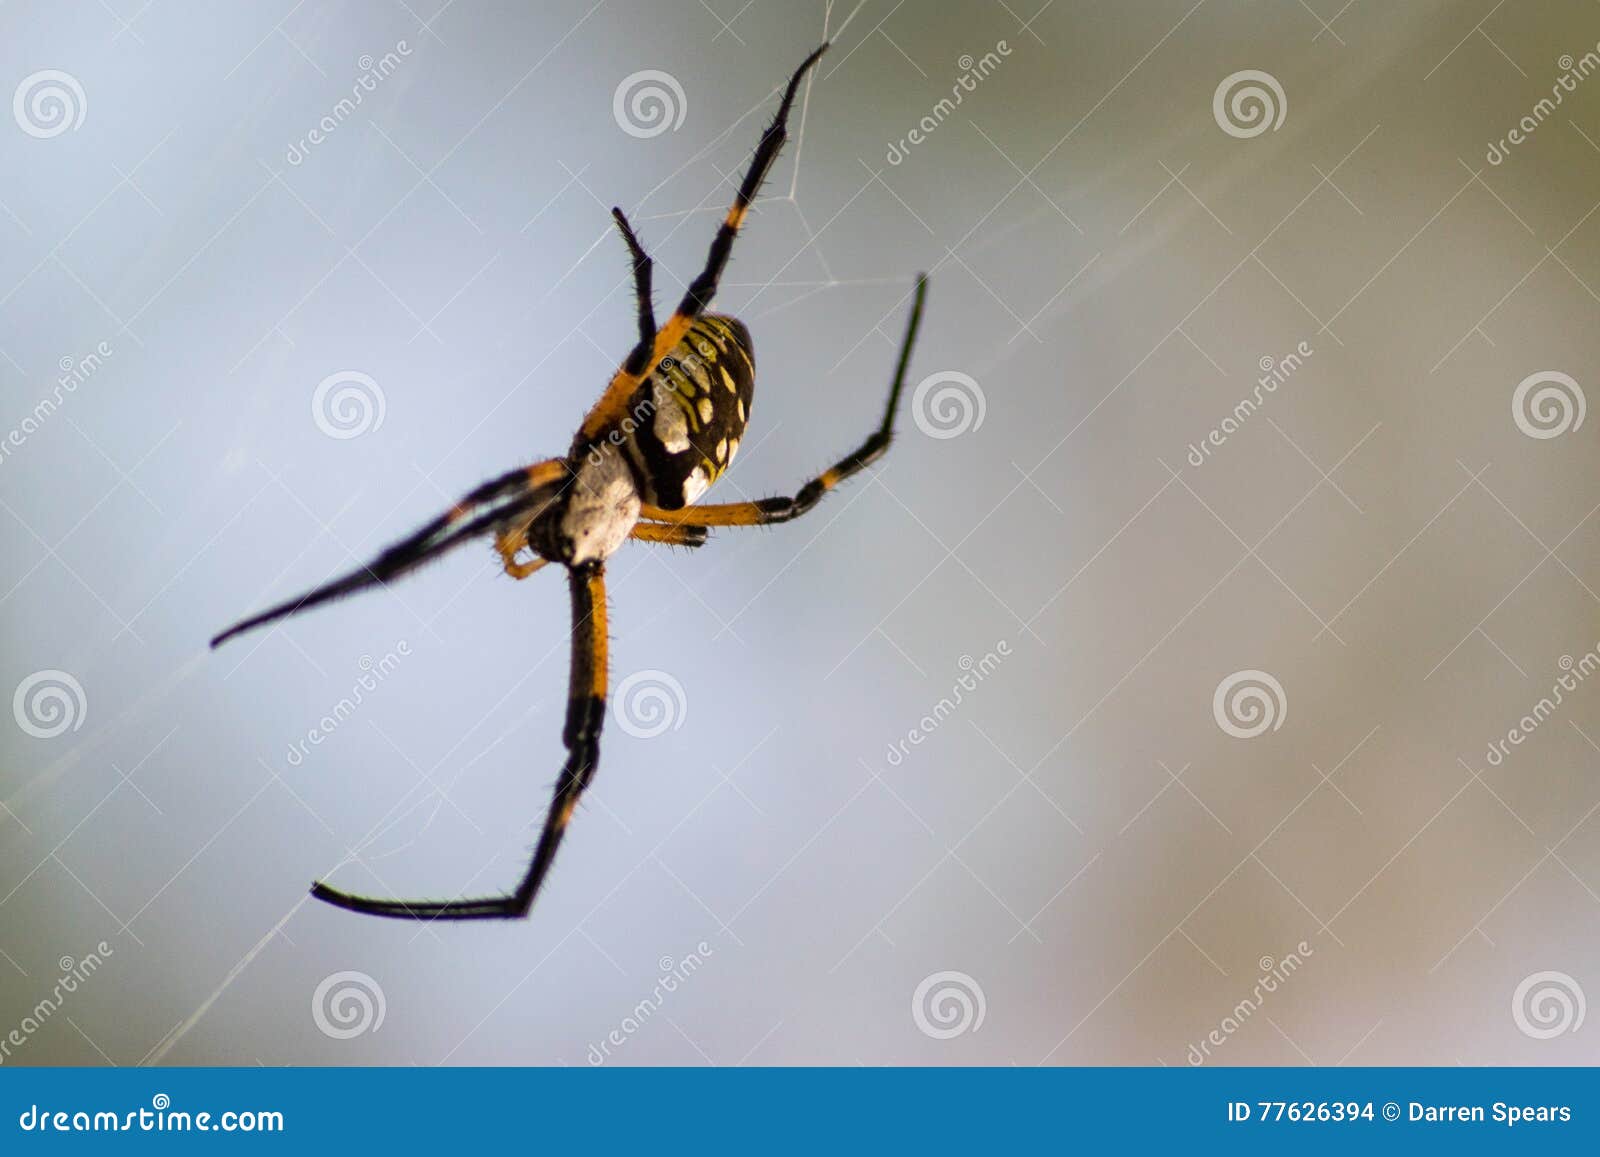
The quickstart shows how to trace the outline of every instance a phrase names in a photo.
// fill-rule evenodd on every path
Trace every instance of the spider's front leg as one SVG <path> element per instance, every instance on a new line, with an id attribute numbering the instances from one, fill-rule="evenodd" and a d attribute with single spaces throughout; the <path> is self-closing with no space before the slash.
<path id="1" fill-rule="evenodd" d="M 607 652 L 606 598 L 603 565 L 597 562 L 568 568 L 572 608 L 572 652 L 567 715 L 563 737 L 568 753 L 531 863 L 520 885 L 510 894 L 498 897 L 422 902 L 378 899 L 352 895 L 319 882 L 313 885 L 312 896 L 336 906 L 363 913 L 404 919 L 443 920 L 515 918 L 526 916 L 549 869 L 580 798 L 595 773 L 599 755 L 599 740 L 605 713 L 608 663 Z"/>
<path id="2" fill-rule="evenodd" d="M 792 520 L 812 509 L 828 491 L 886 454 L 893 435 L 895 418 L 911 354 L 920 325 L 928 281 L 924 274 L 917 279 L 912 309 L 899 353 L 896 369 L 881 422 L 860 446 L 821 474 L 807 482 L 791 497 L 777 497 L 737 503 L 692 505 L 673 510 L 647 505 L 641 508 L 641 517 L 657 523 L 679 527 L 741 526 L 774 524 Z"/>
<path id="3" fill-rule="evenodd" d="M 625 215 L 619 207 L 613 207 L 612 215 L 630 252 L 637 304 L 639 340 L 624 363 L 623 370 L 631 374 L 641 374 L 648 369 L 658 331 L 654 314 L 652 283 L 653 262 L 643 248 Z"/>

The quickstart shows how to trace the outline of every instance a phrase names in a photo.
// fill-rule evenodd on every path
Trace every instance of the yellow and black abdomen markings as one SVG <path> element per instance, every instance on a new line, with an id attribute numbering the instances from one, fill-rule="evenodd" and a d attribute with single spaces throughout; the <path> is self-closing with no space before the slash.
<path id="1" fill-rule="evenodd" d="M 641 498 L 664 509 L 679 509 L 695 501 L 731 464 L 745 431 L 753 399 L 754 367 L 750 336 L 745 326 L 734 318 L 718 315 L 703 315 L 695 319 L 682 338 L 641 383 L 627 409 L 631 420 L 624 447 L 640 482 Z"/>

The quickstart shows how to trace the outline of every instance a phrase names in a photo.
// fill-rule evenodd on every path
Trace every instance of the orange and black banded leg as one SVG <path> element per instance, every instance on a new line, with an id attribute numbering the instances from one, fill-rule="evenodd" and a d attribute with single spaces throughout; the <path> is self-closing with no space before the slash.
<path id="1" fill-rule="evenodd" d="M 793 497 L 777 497 L 739 503 L 692 505 L 674 511 L 645 505 L 640 516 L 667 525 L 695 527 L 764 525 L 789 521 L 811 510 L 827 492 L 883 456 L 887 451 L 893 436 L 895 418 L 911 354 L 921 322 L 927 286 L 926 276 L 919 276 L 888 399 L 880 424 L 859 447 L 818 476 L 804 484 Z"/>
<path id="2" fill-rule="evenodd" d="M 527 914 L 548 871 L 581 796 L 591 780 L 598 764 L 600 735 L 606 706 L 607 654 L 606 596 L 602 564 L 596 563 L 568 569 L 573 614 L 571 676 L 563 740 L 568 752 L 532 862 L 520 885 L 510 894 L 489 898 L 423 902 L 373 899 L 342 892 L 319 882 L 312 887 L 312 896 L 336 906 L 361 913 L 404 919 L 447 920 L 518 918 Z"/>
<path id="3" fill-rule="evenodd" d="M 714 297 L 736 236 L 754 199 L 787 137 L 787 121 L 801 80 L 829 45 L 825 42 L 804 60 L 789 80 L 776 116 L 764 132 L 733 203 L 710 248 L 705 268 L 695 277 L 673 315 L 659 327 L 652 326 L 654 339 L 647 350 L 642 340 L 614 375 L 601 397 L 588 412 L 573 443 L 572 456 L 577 457 L 626 415 L 628 402 L 652 366 L 674 348 Z M 635 256 L 636 283 L 641 249 L 619 212 L 613 211 Z"/>
<path id="4" fill-rule="evenodd" d="M 637 301 L 639 336 L 638 342 L 624 363 L 624 370 L 631 374 L 641 374 L 648 368 L 657 333 L 652 294 L 653 261 L 644 250 L 625 215 L 619 207 L 613 207 L 612 215 L 630 252 Z"/>
<path id="5" fill-rule="evenodd" d="M 826 41 L 804 60 L 789 80 L 776 116 L 764 132 L 732 205 L 710 248 L 706 266 L 689 286 L 677 310 L 676 317 L 694 318 L 704 311 L 714 296 L 737 234 L 753 201 L 787 138 L 787 121 L 801 80 L 829 46 Z"/>
<path id="6" fill-rule="evenodd" d="M 569 477 L 564 462 L 554 459 L 513 470 L 474 489 L 443 514 L 355 570 L 302 595 L 234 624 L 211 640 L 213 649 L 235 636 L 369 587 L 382 585 L 409 572 L 438 555 L 507 521 L 532 514 L 552 499 Z"/>
<path id="7" fill-rule="evenodd" d="M 668 545 L 695 548 L 705 545 L 708 538 L 705 527 L 690 525 L 673 525 L 640 521 L 629 534 L 630 538 L 641 541 Z"/>

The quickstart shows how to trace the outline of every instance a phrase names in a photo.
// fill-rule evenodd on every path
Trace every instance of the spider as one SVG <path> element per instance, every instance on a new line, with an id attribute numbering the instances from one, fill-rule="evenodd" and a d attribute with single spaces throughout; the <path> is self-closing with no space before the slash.
<path id="1" fill-rule="evenodd" d="M 786 124 L 800 82 L 829 45 L 825 43 L 806 58 L 789 79 L 776 115 L 763 134 L 702 269 L 667 322 L 657 326 L 651 296 L 652 262 L 621 209 L 611 211 L 630 254 L 638 315 L 639 339 L 583 421 L 567 455 L 513 470 L 476 488 L 443 514 L 354 571 L 230 627 L 212 640 L 211 646 L 342 596 L 393 580 L 469 539 L 491 534 L 507 573 L 520 580 L 552 562 L 566 567 L 571 603 L 571 669 L 563 742 L 568 752 L 531 862 L 515 891 L 496 897 L 410 902 L 354 895 L 317 881 L 310 891 L 315 898 L 355 912 L 402 919 L 510 919 L 527 916 L 578 804 L 596 771 L 607 689 L 605 561 L 629 539 L 690 547 L 704 545 L 710 527 L 767 525 L 789 521 L 811 510 L 828 491 L 885 455 L 892 438 L 896 411 L 924 305 L 927 278 L 920 274 L 882 419 L 859 447 L 789 496 L 722 504 L 693 505 L 732 462 L 745 429 L 753 396 L 754 366 L 750 334 L 740 320 L 706 312 L 750 206 L 787 137 Z"/>

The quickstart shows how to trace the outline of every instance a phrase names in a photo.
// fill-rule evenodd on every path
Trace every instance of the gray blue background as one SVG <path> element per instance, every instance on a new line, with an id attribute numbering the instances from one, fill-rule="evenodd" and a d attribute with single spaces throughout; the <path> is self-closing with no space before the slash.
<path id="1" fill-rule="evenodd" d="M 956 437 L 930 437 L 909 412 L 889 459 L 796 525 L 721 533 L 698 553 L 632 544 L 611 565 L 614 684 L 640 671 L 668 690 L 666 731 L 641 739 L 611 720 L 599 776 L 531 920 L 430 928 L 359 918 L 305 900 L 310 880 L 407 897 L 496 890 L 518 877 L 559 763 L 567 610 L 558 575 L 513 582 L 477 547 L 398 585 L 207 653 L 214 630 L 366 558 L 489 475 L 559 451 L 633 337 L 632 295 L 608 207 L 627 207 L 653 253 L 664 307 L 693 274 L 781 81 L 825 31 L 821 3 L 141 3 L 8 2 L 0 10 L 0 97 L 43 70 L 68 72 L 82 90 L 75 127 L 40 137 L 0 106 L 0 437 L 20 428 L 61 372 L 107 342 L 103 364 L 0 461 L 0 702 L 38 671 L 66 671 L 83 690 L 64 733 L 43 739 L 0 711 L 0 1037 L 32 1015 L 67 959 L 113 951 L 5 1063 L 580 1064 L 615 1029 L 611 1064 L 1188 1064 L 1190 1046 L 1219 1030 L 1210 1063 L 1588 1063 L 1600 1057 L 1600 1025 L 1574 1002 L 1600 991 L 1600 681 L 1583 684 L 1498 767 L 1485 754 L 1600 638 L 1597 417 L 1550 439 L 1523 434 L 1511 398 L 1529 375 L 1559 371 L 1600 401 L 1600 78 L 1586 79 L 1497 165 L 1485 155 L 1600 38 L 1600 9 L 1588 2 L 869 2 L 826 14 L 839 36 L 737 250 L 717 305 L 752 326 L 760 373 L 752 430 L 719 498 L 785 493 L 861 437 L 885 390 L 913 273 L 931 270 L 930 310 L 910 379 L 964 373 L 984 415 Z M 1216 88 L 1240 70 L 1269 72 L 1284 92 L 1278 127 L 1236 137 L 1213 116 Z M 684 93 L 678 126 L 640 138 L 613 117 L 617 87 L 646 68 L 670 73 Z M 382 391 L 383 424 L 335 439 L 313 417 L 317 384 L 353 371 Z M 1274 730 L 1238 739 L 1212 713 L 1217 685 L 1248 669 L 1278 680 Z M 1315 352 L 1199 467 L 1187 453 L 1301 341 Z M 345 1036 L 312 1013 L 319 984 L 347 971 L 382 1009 Z M 1000 40 L 1010 53 L 897 165 L 886 154 Z M 307 759 L 288 751 L 402 643 L 408 654 Z M 898 764 L 887 753 L 1002 642 L 1010 653 Z M 402 40 L 400 65 L 297 164 L 288 154 Z M 1514 998 L 1539 973 L 1561 973 L 1552 1033 Z M 1292 952 L 1301 967 L 1241 1019 L 1237 1007 Z M 695 953 L 700 967 L 657 1002 L 658 977 Z M 914 1016 L 919 984 L 966 996 Z"/>

